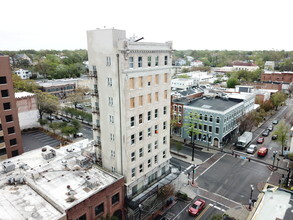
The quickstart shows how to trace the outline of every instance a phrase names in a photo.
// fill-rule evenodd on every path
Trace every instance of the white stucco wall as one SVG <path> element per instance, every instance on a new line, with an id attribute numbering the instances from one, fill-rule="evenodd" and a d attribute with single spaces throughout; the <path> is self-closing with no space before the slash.
<path id="1" fill-rule="evenodd" d="M 38 110 L 33 110 L 29 111 L 23 112 L 18 113 L 19 122 L 20 128 L 21 130 L 29 128 L 36 127 L 40 126 L 38 122 L 39 116 Z"/>

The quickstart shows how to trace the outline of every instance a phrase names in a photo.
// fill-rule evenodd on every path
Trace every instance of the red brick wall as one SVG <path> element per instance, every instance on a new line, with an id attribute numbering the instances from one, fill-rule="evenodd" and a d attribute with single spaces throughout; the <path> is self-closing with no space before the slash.
<path id="1" fill-rule="evenodd" d="M 265 74 L 261 74 L 261 81 L 265 81 L 278 82 L 282 82 L 289 83 L 293 82 L 293 74 L 291 73 L 277 73 L 267 74 L 263 73 Z"/>
<path id="2" fill-rule="evenodd" d="M 29 97 L 20 98 L 16 99 L 16 103 L 19 114 L 21 112 L 25 112 L 33 110 L 37 110 L 37 107 L 36 96 L 27 96 Z"/>
<path id="3" fill-rule="evenodd" d="M 74 220 L 79 217 L 85 214 L 86 214 L 86 219 L 90 220 L 95 219 L 108 216 L 106 215 L 108 214 L 111 218 L 116 210 L 121 210 L 122 214 L 122 219 L 125 219 L 124 210 L 124 179 L 121 179 L 99 192 L 80 203 L 65 212 L 67 212 L 67 219 L 70 220 Z M 104 211 L 101 215 L 95 216 L 95 207 L 101 204 L 102 203 L 104 203 Z M 119 193 L 119 200 L 116 204 L 112 205 L 112 196 L 116 194 L 117 193 Z"/>

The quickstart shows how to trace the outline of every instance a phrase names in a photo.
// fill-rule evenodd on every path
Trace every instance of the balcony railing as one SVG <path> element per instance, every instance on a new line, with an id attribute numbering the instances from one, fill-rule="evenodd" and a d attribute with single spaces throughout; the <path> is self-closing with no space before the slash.
<path id="1" fill-rule="evenodd" d="M 89 77 L 92 77 L 97 78 L 97 71 L 89 71 Z"/>
<path id="2" fill-rule="evenodd" d="M 100 112 L 99 107 L 95 107 L 93 108 L 92 109 L 92 113 L 99 114 L 100 114 Z"/>
<path id="3" fill-rule="evenodd" d="M 93 125 L 93 130 L 101 132 L 100 131 L 100 125 Z"/>
<path id="4" fill-rule="evenodd" d="M 101 141 L 99 140 L 94 140 L 94 146 L 97 146 L 95 147 L 100 146 L 101 146 Z"/>
<path id="5" fill-rule="evenodd" d="M 97 96 L 98 98 L 99 94 L 98 89 L 93 89 L 91 92 L 92 97 L 93 96 Z"/>

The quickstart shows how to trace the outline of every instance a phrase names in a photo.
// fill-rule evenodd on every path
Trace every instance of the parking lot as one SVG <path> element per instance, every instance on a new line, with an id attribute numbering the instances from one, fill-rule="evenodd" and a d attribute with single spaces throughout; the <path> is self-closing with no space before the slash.
<path id="1" fill-rule="evenodd" d="M 35 131 L 29 131 L 22 134 L 23 148 L 25 153 L 26 152 L 40 148 L 46 145 L 50 145 L 52 147 L 60 146 L 60 141 L 55 139 L 48 135 L 38 130 L 33 130 Z"/>

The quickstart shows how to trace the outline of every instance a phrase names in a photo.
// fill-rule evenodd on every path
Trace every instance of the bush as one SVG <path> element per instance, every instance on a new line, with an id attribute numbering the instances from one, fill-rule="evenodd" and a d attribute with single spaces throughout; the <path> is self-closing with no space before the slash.
<path id="1" fill-rule="evenodd" d="M 177 192 L 176 195 L 177 198 L 184 200 L 188 200 L 189 199 L 186 193 Z"/>

